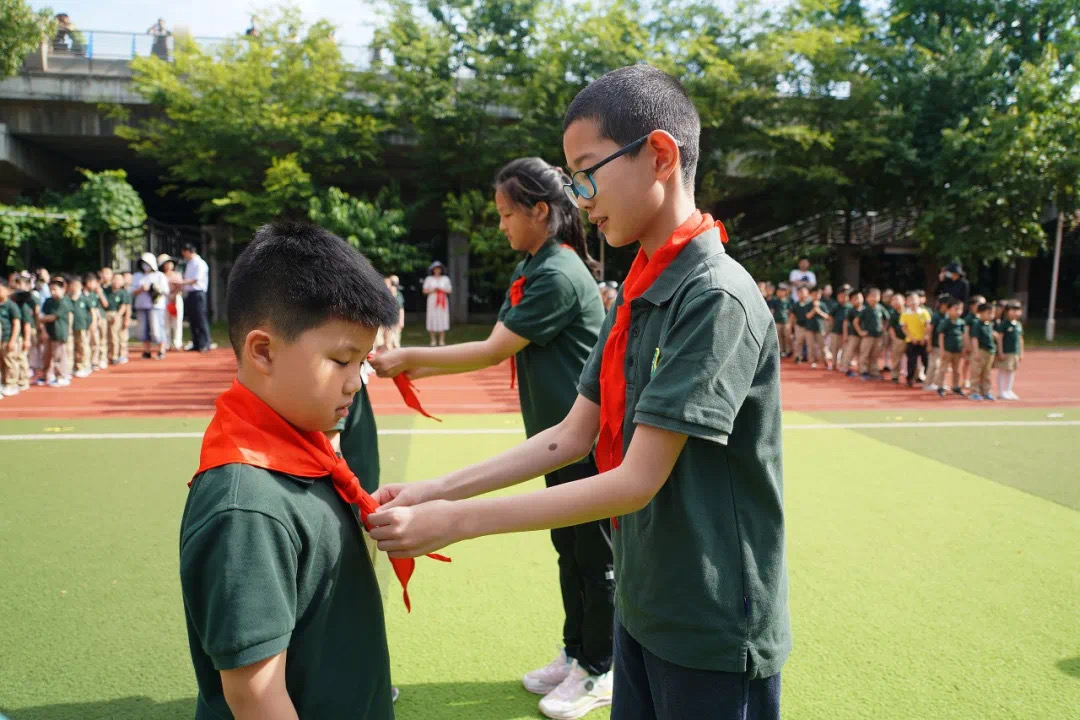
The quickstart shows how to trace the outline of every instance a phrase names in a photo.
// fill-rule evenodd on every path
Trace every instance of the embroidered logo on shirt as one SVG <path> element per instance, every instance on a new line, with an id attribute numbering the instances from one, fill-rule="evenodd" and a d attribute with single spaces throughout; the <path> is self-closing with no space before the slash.
<path id="1" fill-rule="evenodd" d="M 655 376 L 661 357 L 660 350 L 658 346 L 655 350 L 651 366 L 651 371 L 650 378 Z"/>

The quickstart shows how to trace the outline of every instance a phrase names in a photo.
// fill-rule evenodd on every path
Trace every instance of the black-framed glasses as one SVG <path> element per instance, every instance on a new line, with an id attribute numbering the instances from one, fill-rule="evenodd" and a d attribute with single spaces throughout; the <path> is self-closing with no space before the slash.
<path id="1" fill-rule="evenodd" d="M 649 134 L 634 141 L 590 167 L 576 172 L 571 175 L 570 182 L 564 184 L 564 192 L 570 201 L 576 206 L 579 198 L 590 199 L 596 195 L 597 189 L 593 174 L 602 167 L 622 156 L 636 151 L 648 140 Z"/>

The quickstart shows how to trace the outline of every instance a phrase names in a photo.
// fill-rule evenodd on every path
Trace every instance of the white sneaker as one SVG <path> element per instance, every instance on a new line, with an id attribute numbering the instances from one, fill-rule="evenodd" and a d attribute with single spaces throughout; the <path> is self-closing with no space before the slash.
<path id="1" fill-rule="evenodd" d="M 7 387 L 2 390 L 2 396 L 9 397 L 15 396 L 19 394 L 19 389 L 12 387 Z"/>
<path id="2" fill-rule="evenodd" d="M 612 700 L 612 690 L 613 680 L 611 671 L 598 676 L 592 676 L 574 660 L 571 664 L 570 672 L 560 685 L 542 699 L 539 704 L 540 712 L 547 717 L 557 720 L 573 720 L 583 717 L 592 710 L 610 705 Z"/>
<path id="3" fill-rule="evenodd" d="M 58 387 L 67 387 L 71 385 L 71 379 L 66 377 L 56 381 Z"/>
<path id="4" fill-rule="evenodd" d="M 571 669 L 571 662 L 565 654 L 565 648 L 560 648 L 558 656 L 545 667 L 526 673 L 522 679 L 522 684 L 527 691 L 540 695 L 547 695 L 557 688 L 566 678 L 569 674 Z"/>
<path id="5" fill-rule="evenodd" d="M 925 386 L 924 390 L 928 391 L 935 392 L 939 389 L 939 386 L 935 384 L 932 384 Z"/>
<path id="6" fill-rule="evenodd" d="M 74 377 L 82 379 L 83 378 L 90 377 L 92 371 L 85 370 L 79 371 L 75 373 Z"/>
<path id="7" fill-rule="evenodd" d="M 1018 395 L 1011 391 L 1007 391 L 1003 393 L 1002 392 L 1001 397 L 1006 400 L 1018 400 L 1020 399 Z"/>

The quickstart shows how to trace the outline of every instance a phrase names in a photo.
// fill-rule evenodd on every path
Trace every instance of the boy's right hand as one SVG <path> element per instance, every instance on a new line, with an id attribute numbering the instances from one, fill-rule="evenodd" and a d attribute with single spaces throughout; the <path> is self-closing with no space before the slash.
<path id="1" fill-rule="evenodd" d="M 405 484 L 392 484 L 380 487 L 373 496 L 374 500 L 384 509 L 395 507 L 407 507 L 437 499 L 441 499 L 434 480 L 425 482 Z"/>

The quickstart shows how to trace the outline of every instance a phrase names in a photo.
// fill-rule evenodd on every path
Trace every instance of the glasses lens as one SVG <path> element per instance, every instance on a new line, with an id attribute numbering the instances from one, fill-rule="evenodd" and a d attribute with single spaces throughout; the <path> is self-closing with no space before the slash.
<path id="1" fill-rule="evenodd" d="M 578 199 L 573 186 L 568 184 L 563 185 L 564 194 L 576 207 Z"/>
<path id="2" fill-rule="evenodd" d="M 591 177 L 582 171 L 577 172 L 579 173 L 575 173 L 572 179 L 576 193 L 581 197 L 586 199 L 590 199 L 594 197 L 596 190 L 595 185 Z"/>

